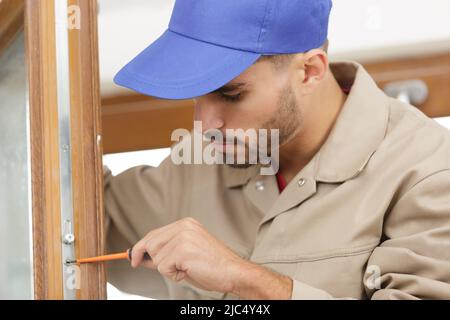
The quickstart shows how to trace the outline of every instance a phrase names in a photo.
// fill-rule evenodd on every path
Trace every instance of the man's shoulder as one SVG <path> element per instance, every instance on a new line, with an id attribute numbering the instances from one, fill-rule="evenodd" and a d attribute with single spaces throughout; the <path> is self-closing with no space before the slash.
<path id="1" fill-rule="evenodd" d="M 422 111 L 411 105 L 389 97 L 389 119 L 385 138 L 380 146 L 379 150 L 385 154 L 390 161 L 387 163 L 402 164 L 405 170 L 409 171 L 414 170 L 418 173 L 425 175 L 444 170 L 450 170 L 450 130 L 442 126 L 435 120 L 425 115 Z"/>
<path id="2" fill-rule="evenodd" d="M 450 143 L 450 130 L 442 126 L 438 122 L 424 114 L 422 111 L 410 104 L 401 101 L 397 99 L 389 98 L 389 119 L 386 137 L 401 133 L 405 134 L 408 133 L 420 140 L 425 140 L 429 141 L 431 139 L 439 140 L 443 145 L 449 147 Z M 423 134 L 427 132 L 427 136 Z"/>

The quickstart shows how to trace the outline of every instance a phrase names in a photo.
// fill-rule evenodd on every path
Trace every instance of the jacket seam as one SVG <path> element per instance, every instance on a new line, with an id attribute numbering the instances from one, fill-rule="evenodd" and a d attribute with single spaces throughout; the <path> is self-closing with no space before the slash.
<path id="1" fill-rule="evenodd" d="M 427 175 L 415 183 L 409 190 L 405 192 L 405 194 L 412 190 L 414 188 L 419 184 L 423 182 L 429 178 L 440 173 L 448 171 L 450 172 L 450 168 L 446 168 L 434 172 Z M 400 197 L 399 201 L 401 199 Z"/>
<path id="2" fill-rule="evenodd" d="M 450 168 L 445 168 L 447 169 L 442 169 L 429 174 L 424 177 L 420 179 L 415 183 L 406 191 L 404 192 L 396 202 L 394 206 L 400 202 L 405 197 L 409 194 L 409 192 L 413 191 L 414 188 L 429 178 L 442 172 L 449 171 L 450 171 Z"/>
<path id="3" fill-rule="evenodd" d="M 278 255 L 258 257 L 253 261 L 260 263 L 272 263 L 270 262 L 279 263 L 285 263 L 306 262 L 317 261 L 335 258 L 361 255 L 374 250 L 380 243 L 378 240 L 374 243 L 354 248 L 358 248 L 360 249 L 352 252 L 352 248 L 340 249 L 337 250 L 332 253 L 330 253 L 323 255 L 318 254 L 309 256 L 305 255 L 301 255 L 293 257 L 289 255 Z M 341 253 L 336 251 L 341 250 Z"/>

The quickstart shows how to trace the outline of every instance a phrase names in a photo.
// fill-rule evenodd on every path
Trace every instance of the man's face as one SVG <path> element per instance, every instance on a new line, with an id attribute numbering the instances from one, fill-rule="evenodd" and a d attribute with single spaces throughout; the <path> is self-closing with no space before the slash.
<path id="1" fill-rule="evenodd" d="M 270 129 L 279 129 L 279 147 L 288 142 L 299 130 L 302 123 L 301 111 L 289 77 L 289 67 L 275 67 L 273 63 L 267 60 L 263 60 L 253 65 L 237 78 L 213 93 L 195 99 L 195 120 L 202 122 L 203 133 L 208 137 L 208 131 L 215 129 L 220 130 L 225 138 L 226 129 L 241 129 L 245 131 L 249 129 L 268 129 L 269 144 L 266 148 L 270 152 Z M 234 155 L 244 151 L 248 160 L 249 140 L 240 144 L 235 141 L 235 145 L 226 144 L 225 141 L 215 141 L 214 145 L 217 151 L 227 154 L 234 149 Z M 259 149 L 261 141 L 257 141 Z"/>

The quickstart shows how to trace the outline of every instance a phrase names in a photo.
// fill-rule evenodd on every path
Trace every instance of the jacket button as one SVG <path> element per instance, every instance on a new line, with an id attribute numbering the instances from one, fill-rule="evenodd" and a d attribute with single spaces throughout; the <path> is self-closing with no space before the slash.
<path id="1" fill-rule="evenodd" d="M 306 179 L 302 178 L 300 180 L 299 178 L 298 185 L 300 187 L 301 187 L 305 185 L 306 183 Z"/>
<path id="2" fill-rule="evenodd" d="M 264 183 L 261 181 L 257 181 L 255 184 L 255 186 L 256 190 L 261 191 L 265 190 L 264 189 Z"/>

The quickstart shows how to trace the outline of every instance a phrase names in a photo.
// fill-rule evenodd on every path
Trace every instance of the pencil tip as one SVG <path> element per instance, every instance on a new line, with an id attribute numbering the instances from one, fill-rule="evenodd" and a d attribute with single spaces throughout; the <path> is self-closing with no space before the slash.
<path id="1" fill-rule="evenodd" d="M 76 264 L 78 262 L 75 260 L 68 260 L 70 259 L 66 260 L 65 264 L 68 265 L 72 264 Z"/>

